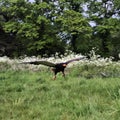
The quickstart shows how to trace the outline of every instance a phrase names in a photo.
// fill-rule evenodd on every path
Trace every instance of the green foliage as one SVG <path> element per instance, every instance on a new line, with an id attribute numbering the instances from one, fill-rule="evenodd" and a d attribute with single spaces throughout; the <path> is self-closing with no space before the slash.
<path id="1" fill-rule="evenodd" d="M 72 74 L 76 77 L 85 77 L 86 79 L 97 78 L 97 77 L 102 78 L 111 78 L 120 77 L 120 71 L 119 67 L 120 67 L 119 65 L 112 64 L 105 66 L 104 65 L 102 66 L 91 64 L 87 64 L 89 65 L 85 64 L 83 65 L 82 65 L 75 67 L 73 71 L 71 71 L 72 73 L 70 74 Z"/>
<path id="2" fill-rule="evenodd" d="M 99 39 L 100 40 L 98 44 L 98 46 L 95 46 L 99 49 L 99 53 L 102 55 L 112 56 L 116 58 L 114 59 L 119 59 L 118 54 L 119 54 L 119 50 L 118 48 L 120 47 L 119 38 L 118 39 L 119 35 L 119 30 L 120 32 L 119 25 L 119 20 L 118 20 L 114 18 L 110 18 L 108 19 L 103 21 L 102 25 L 103 23 L 103 25 L 96 26 L 95 31 L 97 35 L 96 35 L 93 39 L 96 37 L 96 39 Z M 98 41 L 98 40 L 96 40 L 96 44 Z M 108 51 L 105 51 L 105 47 L 106 49 Z M 100 52 L 101 50 L 101 54 Z"/>
<path id="3" fill-rule="evenodd" d="M 120 22 L 119 18 L 119 14 L 120 6 L 118 5 L 116 5 L 116 3 L 119 4 L 118 0 L 110 1 L 112 0 L 98 1 L 92 1 L 92 0 L 88 2 L 88 8 L 87 13 L 89 14 L 91 21 L 94 21 L 96 25 L 94 31 L 93 38 L 95 42 L 96 40 L 95 45 L 99 50 L 99 54 L 105 57 L 108 56 L 114 56 L 117 61 L 119 58 L 118 56 L 119 52 L 117 51 L 115 46 L 120 47 L 119 37 L 118 39 L 117 37 L 114 43 L 113 40 L 112 36 L 113 36 L 117 33 L 119 33 L 119 20 Z M 99 39 L 99 46 L 97 45 L 98 41 Z"/>
<path id="4" fill-rule="evenodd" d="M 83 18 L 83 16 L 79 13 L 72 10 L 66 10 L 62 16 L 58 17 L 57 21 L 60 22 L 61 22 L 61 25 L 62 23 L 64 30 L 65 28 L 65 31 L 69 32 L 67 33 L 71 32 L 71 34 L 77 34 L 73 32 L 76 31 L 82 33 L 89 30 L 86 29 L 90 29 L 90 26 L 88 26 L 88 22 L 87 19 Z M 86 28 L 87 25 L 88 28 Z"/>
<path id="5" fill-rule="evenodd" d="M 63 27 L 61 27 L 62 30 L 60 31 L 63 31 L 63 35 L 68 36 L 69 36 L 70 42 L 69 40 L 72 49 L 73 51 L 79 53 L 79 52 L 84 53 L 84 54 L 90 50 L 90 43 L 89 45 L 90 41 L 91 35 L 92 30 L 89 24 L 88 23 L 87 19 L 82 16 L 83 15 L 78 12 L 71 10 L 68 10 L 64 11 L 64 14 L 60 16 L 56 19 L 57 24 L 58 24 Z M 85 45 L 88 44 L 87 46 Z"/>
<path id="6" fill-rule="evenodd" d="M 11 67 L 10 64 L 9 64 L 5 62 L 0 62 L 0 70 L 4 72 L 5 71 L 9 69 Z"/>
<path id="7" fill-rule="evenodd" d="M 31 2 L 24 0 L 0 0 L 0 46 L 3 46 L 0 49 L 1 55 L 15 56 L 28 55 L 39 55 L 43 56 L 47 53 L 47 56 L 55 55 L 56 51 L 60 54 L 64 54 L 67 49 L 71 50 L 76 53 L 88 54 L 93 47 L 97 49 L 97 53 L 105 57 L 114 56 L 115 60 L 119 60 L 118 54 L 120 53 L 119 49 L 120 45 L 119 39 L 120 27 L 120 18 L 119 14 L 120 8 L 119 1 L 117 0 L 112 1 L 112 0 L 99 1 L 91 0 L 76 0 L 72 1 L 64 0 L 59 0 L 55 1 L 51 0 L 46 0 L 42 1 L 36 0 L 35 2 Z M 93 27 L 89 24 L 91 21 L 96 24 Z"/>

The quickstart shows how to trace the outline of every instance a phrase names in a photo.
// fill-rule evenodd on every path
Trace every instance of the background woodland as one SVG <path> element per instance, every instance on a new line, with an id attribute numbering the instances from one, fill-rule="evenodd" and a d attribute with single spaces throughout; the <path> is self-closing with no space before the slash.
<path id="1" fill-rule="evenodd" d="M 94 50 L 98 54 L 103 57 L 108 57 L 112 56 L 115 60 L 119 60 L 120 46 L 120 0 L 35 0 L 33 3 L 28 0 L 0 0 L 0 56 L 17 57 L 25 55 L 30 56 L 35 55 L 35 56 L 39 55 L 42 56 L 49 57 L 56 54 L 57 51 L 58 55 L 63 55 L 69 50 L 75 53 L 80 53 L 88 56 L 91 50 Z"/>

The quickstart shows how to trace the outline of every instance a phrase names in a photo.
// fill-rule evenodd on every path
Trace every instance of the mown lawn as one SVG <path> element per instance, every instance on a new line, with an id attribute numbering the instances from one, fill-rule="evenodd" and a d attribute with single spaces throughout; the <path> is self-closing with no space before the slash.
<path id="1" fill-rule="evenodd" d="M 0 71 L 0 120 L 120 120 L 120 77 L 106 77 L 95 76 L 93 77 L 84 71 L 79 76 L 79 71 L 76 71 L 80 68 L 78 67 L 74 69 L 68 69 L 66 72 L 67 75 L 65 79 L 59 74 L 56 81 L 52 80 L 52 74 L 47 68 L 42 71 L 37 71 L 37 72 L 30 70 L 4 70 Z M 84 78 L 83 73 L 85 76 Z M 94 74 L 94 72 L 91 73 Z"/>

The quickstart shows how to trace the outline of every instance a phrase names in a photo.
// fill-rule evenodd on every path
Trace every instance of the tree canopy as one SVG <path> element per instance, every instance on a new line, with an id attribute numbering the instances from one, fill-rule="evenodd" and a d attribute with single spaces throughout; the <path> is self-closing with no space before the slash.
<path id="1" fill-rule="evenodd" d="M 28 0 L 0 0 L 0 56 L 6 55 L 10 57 L 16 57 L 24 55 L 30 55 L 28 56 L 37 55 L 46 56 L 48 57 L 56 54 L 56 52 L 60 55 L 65 53 L 66 50 L 71 50 L 76 53 L 81 53 L 87 56 L 91 50 L 95 48 L 97 54 L 99 54 L 104 57 L 113 56 L 117 60 L 119 59 L 120 47 L 120 0 L 35 0 L 33 3 Z"/>

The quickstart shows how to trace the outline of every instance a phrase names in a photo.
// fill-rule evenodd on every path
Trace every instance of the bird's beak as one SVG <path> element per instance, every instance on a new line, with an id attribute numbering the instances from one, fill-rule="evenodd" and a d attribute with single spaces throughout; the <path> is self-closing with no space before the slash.
<path id="1" fill-rule="evenodd" d="M 68 64 L 63 64 L 64 67 L 68 66 L 66 65 Z"/>

